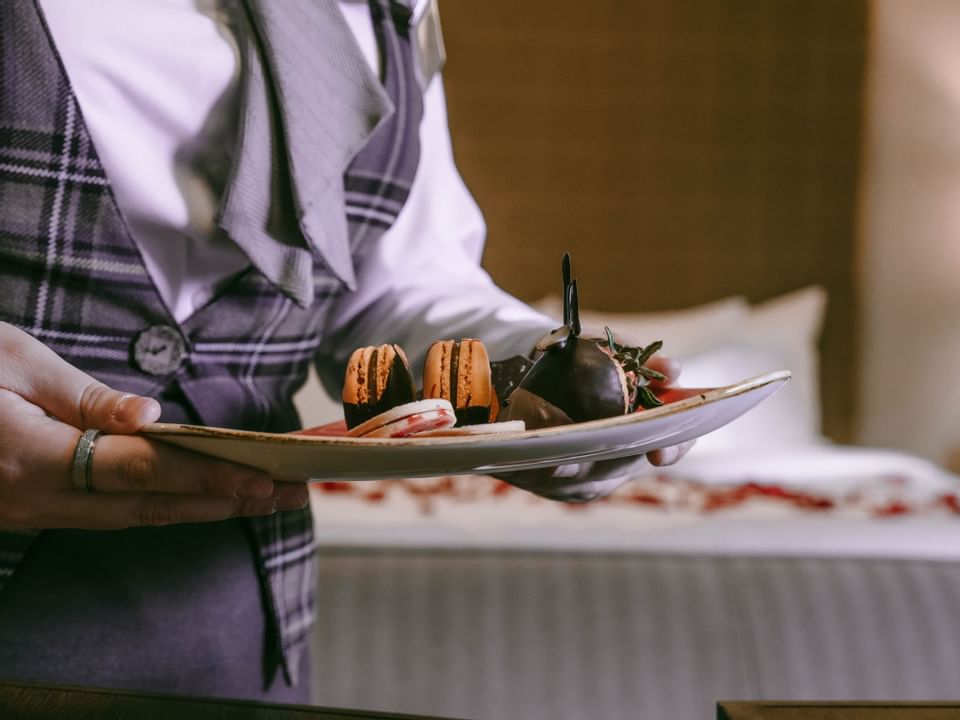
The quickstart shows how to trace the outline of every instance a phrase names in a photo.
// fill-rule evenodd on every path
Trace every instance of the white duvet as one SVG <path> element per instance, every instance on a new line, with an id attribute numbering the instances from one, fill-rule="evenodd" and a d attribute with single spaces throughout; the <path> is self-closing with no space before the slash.
<path id="1" fill-rule="evenodd" d="M 670 469 L 650 469 L 604 501 L 574 506 L 543 500 L 489 478 L 472 476 L 398 481 L 330 483 L 315 485 L 313 503 L 317 536 L 321 546 L 384 546 L 705 553 L 960 558 L 960 478 L 924 460 L 896 451 L 824 444 L 812 444 L 748 454 L 694 454 Z"/>

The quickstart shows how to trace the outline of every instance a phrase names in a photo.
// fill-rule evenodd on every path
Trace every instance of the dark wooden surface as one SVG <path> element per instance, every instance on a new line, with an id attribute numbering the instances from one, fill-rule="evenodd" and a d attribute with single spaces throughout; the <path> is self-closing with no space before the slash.
<path id="1" fill-rule="evenodd" d="M 428 720 L 427 716 L 404 715 L 353 710 L 286 705 L 271 705 L 251 702 L 152 695 L 118 691 L 92 689 L 48 687 L 14 684 L 0 684 L 0 718 L 22 720 L 60 720 L 66 718 L 73 720 L 159 720 L 173 717 L 182 719 L 199 718 L 206 720 L 394 720 L 411 719 Z"/>
<path id="2" fill-rule="evenodd" d="M 503 288 L 529 301 L 558 290 L 560 252 L 572 250 L 582 306 L 604 310 L 651 311 L 683 307 L 742 293 L 755 302 L 814 283 L 826 287 L 830 300 L 824 337 L 822 382 L 825 430 L 836 440 L 849 440 L 855 407 L 856 337 L 856 229 L 868 13 L 866 0 L 684 0 L 529 1 L 441 2 L 448 57 L 445 79 L 454 149 L 460 170 L 483 210 L 490 229 L 484 264 Z"/>
<path id="3" fill-rule="evenodd" d="M 840 702 L 818 703 L 764 702 L 719 702 L 717 712 L 717 720 L 960 720 L 960 703 L 862 703 Z"/>

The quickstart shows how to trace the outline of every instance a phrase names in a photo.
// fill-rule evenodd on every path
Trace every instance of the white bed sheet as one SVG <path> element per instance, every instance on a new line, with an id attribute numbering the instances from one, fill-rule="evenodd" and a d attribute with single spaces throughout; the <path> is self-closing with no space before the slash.
<path id="1" fill-rule="evenodd" d="M 811 444 L 748 454 L 722 455 L 694 454 L 670 469 L 654 469 L 624 486 L 610 499 L 574 507 L 537 498 L 487 478 L 464 477 L 370 483 L 336 483 L 315 486 L 313 504 L 317 537 L 322 547 L 416 547 L 442 549 L 556 550 L 583 552 L 650 552 L 960 559 L 960 478 L 924 460 L 896 451 L 825 444 Z"/>

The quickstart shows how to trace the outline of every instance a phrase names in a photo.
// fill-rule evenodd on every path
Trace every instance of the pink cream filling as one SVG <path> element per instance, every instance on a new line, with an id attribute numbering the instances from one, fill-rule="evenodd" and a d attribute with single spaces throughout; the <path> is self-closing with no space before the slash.
<path id="1" fill-rule="evenodd" d="M 363 437 L 377 437 L 404 438 L 417 433 L 431 430 L 452 427 L 456 421 L 456 416 L 443 408 L 426 413 L 416 413 L 367 432 Z"/>

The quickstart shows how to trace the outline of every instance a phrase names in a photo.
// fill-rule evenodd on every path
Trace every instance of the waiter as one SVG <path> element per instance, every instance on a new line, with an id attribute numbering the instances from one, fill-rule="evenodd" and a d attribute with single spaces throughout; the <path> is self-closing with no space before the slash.
<path id="1" fill-rule="evenodd" d="M 414 8 L 398 0 L 336 3 L 332 0 L 14 0 L 0 12 L 0 601 L 0 679 L 296 702 L 309 700 L 306 645 L 314 614 L 314 545 L 306 485 L 278 482 L 260 472 L 154 443 L 132 434 L 156 419 L 277 432 L 300 427 L 291 399 L 314 362 L 329 387 L 339 388 L 346 359 L 356 346 L 398 341 L 417 359 L 437 337 L 483 337 L 495 358 L 524 353 L 552 323 L 494 286 L 480 267 L 484 222 L 453 164 L 436 46 L 417 42 L 415 28 L 435 20 L 430 3 Z M 611 491 L 624 479 L 623 461 L 575 469 L 561 478 L 535 472 L 514 478 L 521 487 L 561 499 L 585 499 Z M 654 461 L 673 462 L 683 451 L 671 448 Z"/>

